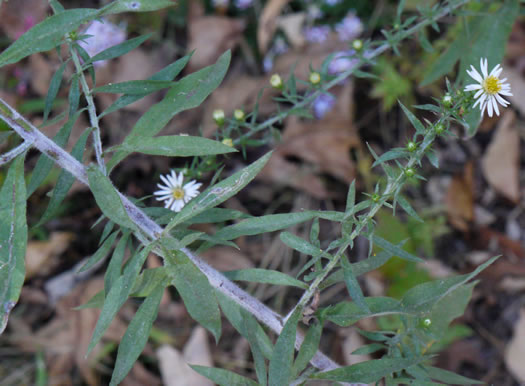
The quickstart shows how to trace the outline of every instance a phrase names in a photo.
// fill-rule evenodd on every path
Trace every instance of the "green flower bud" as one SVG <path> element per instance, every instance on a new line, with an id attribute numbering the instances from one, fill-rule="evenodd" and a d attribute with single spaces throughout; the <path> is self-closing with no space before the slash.
<path id="1" fill-rule="evenodd" d="M 406 147 L 409 152 L 414 152 L 417 148 L 417 144 L 415 142 L 411 141 L 407 143 Z"/>
<path id="2" fill-rule="evenodd" d="M 218 109 L 213 111 L 213 115 L 212 115 L 214 120 L 218 126 L 222 126 L 224 123 L 225 119 L 225 115 L 224 110 L 220 109 Z"/>
<path id="3" fill-rule="evenodd" d="M 310 83 L 314 85 L 316 85 L 320 83 L 321 81 L 321 75 L 317 72 L 311 72 L 309 78 Z"/>
<path id="4" fill-rule="evenodd" d="M 281 78 L 279 74 L 273 74 L 270 79 L 270 83 L 272 87 L 278 89 L 282 89 L 283 87 L 283 83 Z"/>

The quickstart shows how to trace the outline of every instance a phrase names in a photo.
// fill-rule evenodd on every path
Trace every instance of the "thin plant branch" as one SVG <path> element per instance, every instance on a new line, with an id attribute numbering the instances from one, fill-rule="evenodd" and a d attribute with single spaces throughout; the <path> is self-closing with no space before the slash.
<path id="1" fill-rule="evenodd" d="M 10 162 L 13 159 L 27 150 L 32 146 L 32 142 L 28 141 L 23 141 L 20 145 L 6 153 L 0 156 L 0 166 Z"/>
<path id="2" fill-rule="evenodd" d="M 90 119 L 90 123 L 93 128 L 93 144 L 95 151 L 97 162 L 103 174 L 107 174 L 105 163 L 103 157 L 103 152 L 101 138 L 101 132 L 95 104 L 84 73 L 83 69 L 76 51 L 72 45 L 70 45 L 70 52 L 78 75 L 80 80 L 83 91 L 87 104 L 88 111 Z"/>

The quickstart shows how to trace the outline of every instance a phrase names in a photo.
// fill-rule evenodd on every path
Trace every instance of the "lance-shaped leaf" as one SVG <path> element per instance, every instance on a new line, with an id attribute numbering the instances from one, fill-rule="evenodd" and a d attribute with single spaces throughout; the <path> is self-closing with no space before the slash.
<path id="1" fill-rule="evenodd" d="M 371 235 L 370 240 L 376 245 L 395 256 L 397 256 L 408 261 L 423 262 L 423 260 L 409 253 L 398 246 L 393 244 L 382 238 L 376 235 Z"/>
<path id="2" fill-rule="evenodd" d="M 250 268 L 248 269 L 236 270 L 223 272 L 224 276 L 233 281 L 245 281 L 278 285 L 294 286 L 295 287 L 306 289 L 309 287 L 306 284 L 284 273 L 277 271 L 258 268 Z"/>
<path id="3" fill-rule="evenodd" d="M 147 94 L 167 88 L 172 87 L 177 83 L 171 81 L 153 80 L 133 80 L 119 83 L 109 84 L 102 86 L 96 88 L 91 91 L 94 93 L 108 93 L 119 94 L 138 95 Z"/>
<path id="4" fill-rule="evenodd" d="M 10 312 L 18 300 L 25 276 L 25 254 L 27 243 L 26 196 L 24 174 L 24 154 L 16 158 L 10 167 L 5 180 L 0 191 L 0 335 L 5 328 Z"/>
<path id="5" fill-rule="evenodd" d="M 237 152 L 237 150 L 218 141 L 212 140 L 207 138 L 191 136 L 171 135 L 173 136 L 147 137 L 137 137 L 125 142 L 121 145 L 116 147 L 118 150 L 122 150 L 126 152 L 136 152 L 153 155 L 176 157 L 203 156 L 229 153 L 233 152 Z"/>
<path id="6" fill-rule="evenodd" d="M 360 307 L 363 312 L 368 313 L 370 312 L 364 297 L 362 290 L 358 281 L 352 269 L 352 266 L 349 262 L 346 256 L 342 256 L 341 260 L 340 260 L 343 271 L 344 280 L 348 291 L 353 301 Z"/>
<path id="7" fill-rule="evenodd" d="M 41 154 L 32 172 L 27 188 L 27 197 L 31 196 L 44 181 L 53 167 L 53 160 L 46 155 Z M 73 127 L 81 111 L 79 111 L 63 125 L 59 131 L 52 140 L 59 146 L 64 147 L 70 136 Z"/>
<path id="8" fill-rule="evenodd" d="M 215 64 L 204 68 L 183 78 L 170 88 L 163 100 L 152 107 L 140 118 L 133 128 L 130 134 L 124 142 L 131 140 L 134 137 L 152 137 L 160 132 L 171 119 L 179 112 L 199 106 L 208 96 L 208 95 L 218 87 L 225 75 L 229 65 L 231 56 L 230 51 L 227 51 L 219 58 Z M 110 170 L 119 162 L 126 157 L 129 153 L 122 151 L 115 154 L 108 164 Z"/>
<path id="9" fill-rule="evenodd" d="M 379 316 L 394 314 L 402 314 L 406 313 L 405 308 L 401 305 L 399 300 L 386 297 L 369 297 L 364 299 L 369 310 L 368 312 L 354 302 L 341 302 L 335 305 L 319 311 L 319 315 L 322 320 L 328 320 L 340 326 L 347 327 L 364 318 Z"/>
<path id="10" fill-rule="evenodd" d="M 153 75 L 146 80 L 151 80 L 170 81 L 174 79 L 186 65 L 191 57 L 191 53 L 179 59 L 175 62 L 167 66 Z M 118 110 L 144 97 L 149 94 L 145 94 L 135 95 L 124 95 L 119 98 L 99 116 L 100 118 L 110 113 Z"/>
<path id="11" fill-rule="evenodd" d="M 50 201 L 41 219 L 36 226 L 40 226 L 50 220 L 57 212 L 62 202 L 65 198 L 69 190 L 75 181 L 75 177 L 65 170 L 61 170 L 54 189 L 52 193 Z M 86 130 L 79 139 L 72 150 L 71 154 L 77 161 L 81 161 L 85 148 L 87 139 L 92 130 Z"/>
<path id="12" fill-rule="evenodd" d="M 294 377 L 298 375 L 306 367 L 317 351 L 319 347 L 322 331 L 322 323 L 314 321 L 312 325 L 310 326 L 303 342 L 300 348 L 296 359 L 293 366 L 292 373 Z"/>
<path id="13" fill-rule="evenodd" d="M 117 191 L 107 176 L 103 174 L 101 170 L 97 166 L 91 165 L 87 170 L 89 185 L 93 193 L 98 206 L 107 217 L 114 222 L 122 226 L 132 229 L 136 228 L 135 224 L 130 219 Z"/>
<path id="14" fill-rule="evenodd" d="M 100 340 L 117 313 L 129 296 L 132 290 L 134 284 L 138 276 L 138 273 L 151 249 L 152 244 L 139 252 L 135 253 L 126 266 L 123 275 L 119 276 L 109 289 L 106 289 L 107 296 L 105 297 L 101 312 L 88 347 L 86 357 Z M 162 288 L 164 288 L 162 281 L 156 281 L 154 289 L 162 283 Z M 153 293 L 155 289 L 151 292 Z"/>
<path id="15" fill-rule="evenodd" d="M 375 360 L 371 360 L 359 363 L 349 366 L 342 367 L 329 371 L 317 373 L 310 377 L 314 379 L 323 379 L 335 381 L 346 382 L 374 383 L 391 374 L 402 370 L 412 365 L 419 363 L 429 358 L 422 356 L 421 357 L 409 358 L 384 358 Z"/>
<path id="16" fill-rule="evenodd" d="M 52 105 L 57 95 L 62 81 L 63 73 L 65 69 L 67 62 L 66 60 L 58 69 L 53 76 L 50 82 L 48 92 L 45 100 L 44 117 L 43 119 L 45 123 L 51 111 Z"/>
<path id="17" fill-rule="evenodd" d="M 119 44 L 110 47 L 90 58 L 90 60 L 84 63 L 84 67 L 85 66 L 90 63 L 104 60 L 108 60 L 119 57 L 131 51 L 139 46 L 153 34 L 146 34 L 148 35 L 141 36 L 131 39 L 125 41 Z"/>
<path id="18" fill-rule="evenodd" d="M 100 14 L 101 16 L 104 15 L 121 13 L 126 12 L 146 12 L 153 11 L 176 5 L 175 1 L 169 0 L 119 0 L 112 2 L 105 7 L 101 9 Z"/>
<path id="19" fill-rule="evenodd" d="M 169 251 L 165 250 L 166 264 L 168 268 L 168 273 L 172 279 L 172 282 L 181 296 L 190 316 L 211 332 L 218 342 L 221 332 L 221 320 L 220 313 L 214 290 L 211 286 L 207 278 L 191 261 L 182 251 Z"/>
<path id="20" fill-rule="evenodd" d="M 113 386 L 118 385 L 124 378 L 130 370 L 142 351 L 147 342 L 153 323 L 157 316 L 160 303 L 164 290 L 163 285 L 158 285 L 154 292 L 146 298 L 131 321 L 119 345 L 115 366 L 110 383 Z"/>
<path id="21" fill-rule="evenodd" d="M 165 233 L 177 225 L 188 220 L 210 208 L 217 206 L 239 192 L 243 188 L 256 176 L 265 165 L 271 156 L 271 151 L 258 160 L 215 185 L 205 190 L 201 194 L 186 205 L 182 209 L 165 228 Z"/>
<path id="22" fill-rule="evenodd" d="M 35 53 L 48 51 L 59 45 L 65 34 L 74 30 L 82 24 L 96 17 L 98 11 L 94 9 L 74 9 L 64 11 L 49 17 L 36 25 L 26 32 L 0 54 L 0 67 L 8 64 L 15 63 L 28 56 Z"/>
<path id="23" fill-rule="evenodd" d="M 409 110 L 400 102 L 402 101 L 398 101 L 405 114 L 411 123 L 418 133 L 422 134 L 425 132 L 425 128 L 421 121 Z"/>
<path id="24" fill-rule="evenodd" d="M 315 257 L 322 255 L 323 251 L 319 248 L 315 246 L 303 239 L 289 232 L 281 232 L 280 237 L 281 241 L 291 248 L 296 250 L 301 253 Z"/>
<path id="25" fill-rule="evenodd" d="M 221 386 L 239 385 L 240 386 L 256 386 L 259 384 L 254 381 L 250 379 L 225 369 L 215 368 L 197 365 L 190 365 L 191 368 L 203 376 L 211 380 L 215 383 Z"/>
<path id="26" fill-rule="evenodd" d="M 275 344 L 269 366 L 269 385 L 288 385 L 291 379 L 295 347 L 295 344 L 297 325 L 301 316 L 300 310 L 296 309 L 288 319 L 285 324 Z"/>

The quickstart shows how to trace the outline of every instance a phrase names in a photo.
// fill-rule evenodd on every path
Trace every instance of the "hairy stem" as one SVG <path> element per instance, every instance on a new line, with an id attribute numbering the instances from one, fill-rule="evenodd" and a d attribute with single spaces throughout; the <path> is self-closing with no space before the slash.
<path id="1" fill-rule="evenodd" d="M 93 144 L 95 151 L 97 162 L 103 174 L 107 174 L 105 163 L 103 158 L 103 154 L 101 138 L 101 132 L 95 104 L 85 76 L 77 53 L 74 48 L 70 44 L 70 51 L 75 67 L 80 79 L 81 84 L 88 107 L 87 106 L 90 119 L 90 123 L 93 128 Z"/>

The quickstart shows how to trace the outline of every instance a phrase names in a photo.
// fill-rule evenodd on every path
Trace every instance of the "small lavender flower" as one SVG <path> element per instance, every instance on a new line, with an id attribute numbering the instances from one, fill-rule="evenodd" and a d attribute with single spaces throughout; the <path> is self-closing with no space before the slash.
<path id="1" fill-rule="evenodd" d="M 312 106 L 314 115 L 317 119 L 323 118 L 328 112 L 332 110 L 336 100 L 336 98 L 330 94 L 326 93 L 322 93 L 315 99 Z"/>
<path id="2" fill-rule="evenodd" d="M 330 33 L 330 27 L 328 26 L 324 25 L 322 26 L 314 26 L 305 28 L 304 32 L 305 38 L 308 41 L 314 43 L 321 43 L 327 40 L 328 37 Z"/>
<path id="3" fill-rule="evenodd" d="M 99 21 L 94 19 L 83 33 L 87 35 L 93 35 L 78 43 L 80 46 L 85 49 L 88 54 L 92 57 L 95 55 L 108 48 L 121 43 L 126 39 L 126 31 L 123 30 L 116 25 L 105 20 Z M 105 65 L 106 61 L 95 62 L 95 66 L 101 66 Z"/>
<path id="4" fill-rule="evenodd" d="M 235 0 L 235 7 L 241 10 L 244 10 L 252 6 L 253 0 Z"/>
<path id="5" fill-rule="evenodd" d="M 272 51 L 277 55 L 283 54 L 287 52 L 289 48 L 287 43 L 285 39 L 283 37 L 279 36 L 275 39 L 275 40 L 272 47 Z"/>
<path id="6" fill-rule="evenodd" d="M 273 54 L 268 54 L 264 57 L 263 62 L 263 69 L 265 73 L 270 72 L 273 67 L 274 62 L 274 58 Z"/>
<path id="7" fill-rule="evenodd" d="M 359 18 L 353 12 L 349 12 L 345 18 L 341 22 L 337 24 L 335 28 L 338 34 L 341 41 L 346 41 L 353 40 L 361 34 L 363 30 L 363 26 Z"/>
<path id="8" fill-rule="evenodd" d="M 348 70 L 355 65 L 358 61 L 358 59 L 352 57 L 356 53 L 353 49 L 348 51 L 340 51 L 336 53 L 336 54 L 330 63 L 328 67 L 328 73 L 335 75 L 339 74 Z"/>
<path id="9" fill-rule="evenodd" d="M 340 3 L 342 1 L 340 0 L 325 0 L 325 4 L 330 6 L 334 6 Z"/>

